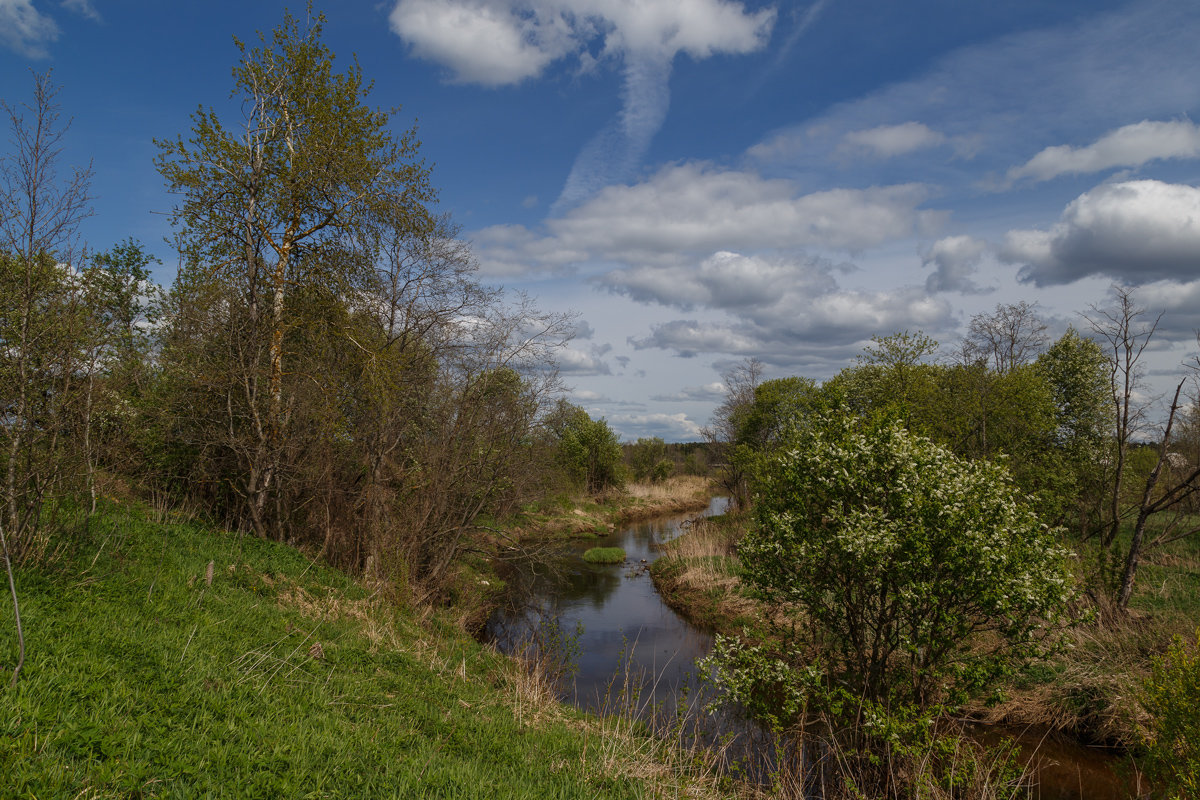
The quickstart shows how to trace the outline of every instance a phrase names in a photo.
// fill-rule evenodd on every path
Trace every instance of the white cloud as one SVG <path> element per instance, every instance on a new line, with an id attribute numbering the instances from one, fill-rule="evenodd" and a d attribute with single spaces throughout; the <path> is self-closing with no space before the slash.
<path id="1" fill-rule="evenodd" d="M 539 75 L 546 66 L 575 47 L 560 15 L 552 14 L 545 16 L 533 13 L 523 17 L 507 3 L 472 2 L 468 0 L 399 0 L 389 18 L 391 29 L 409 43 L 417 56 L 449 66 L 456 81 L 493 86 L 512 84 Z"/>
<path id="2" fill-rule="evenodd" d="M 456 81 L 493 86 L 513 84 L 541 75 L 550 64 L 574 55 L 582 73 L 604 60 L 621 63 L 624 77 L 622 112 L 587 144 L 577 157 L 554 208 L 558 212 L 576 205 L 602 187 L 631 178 L 665 119 L 670 99 L 668 84 L 674 58 L 681 52 L 700 60 L 718 53 L 741 54 L 765 47 L 776 16 L 773 7 L 750 12 L 735 0 L 435 0 L 398 0 L 390 16 L 391 29 L 409 43 L 415 55 L 448 66 Z"/>
<path id="3" fill-rule="evenodd" d="M 959 158 L 973 157 L 970 179 L 978 179 L 982 170 L 994 170 L 1001 179 L 1008 169 L 1046 145 L 1062 143 L 1067 135 L 1086 142 L 1096 131 L 1112 129 L 1115 113 L 1122 121 L 1162 118 L 1196 107 L 1195 77 L 1200 67 L 1200 18 L 1193 5 L 1171 0 L 1135 0 L 1114 11 L 1090 13 L 1057 27 L 1023 31 L 954 50 L 914 77 L 892 83 L 859 98 L 833 105 L 825 113 L 772 132 L 746 152 L 757 161 L 800 170 L 808 177 L 845 174 L 845 163 L 829 159 L 849 132 L 872 130 L 914 120 L 943 136 Z"/>
<path id="4" fill-rule="evenodd" d="M 642 302 L 688 310 L 698 307 L 724 312 L 730 320 L 674 320 L 653 326 L 649 335 L 629 340 L 636 349 L 656 348 L 670 350 L 687 358 L 704 352 L 755 356 L 770 364 L 780 364 L 791 360 L 798 349 L 852 346 L 874 335 L 919 328 L 928 331 L 946 330 L 954 326 L 949 303 L 913 287 L 877 292 L 839 287 L 833 276 L 834 265 L 817 259 L 785 259 L 720 252 L 694 266 L 642 267 L 613 271 L 600 280 L 611 290 Z"/>
<path id="5" fill-rule="evenodd" d="M 959 235 L 944 238 L 937 241 L 923 254 L 923 266 L 935 269 L 926 280 L 926 289 L 931 293 L 953 291 L 965 293 L 981 293 L 980 289 L 970 278 L 977 268 L 988 245 L 984 242 L 967 235 Z"/>
<path id="6" fill-rule="evenodd" d="M 685 387 L 676 393 L 652 396 L 650 400 L 666 402 L 715 401 L 724 399 L 728 392 L 727 387 L 720 381 L 692 387 Z"/>
<path id="7" fill-rule="evenodd" d="M 668 61 L 682 51 L 700 60 L 716 53 L 746 53 L 764 46 L 776 13 L 770 8 L 749 13 L 741 3 L 728 0 L 531 0 L 398 0 L 389 17 L 392 30 L 408 42 L 417 56 L 448 66 L 457 80 L 492 86 L 515 83 L 541 74 L 550 63 L 570 55 L 589 55 L 597 47 L 602 57 L 634 55 Z"/>
<path id="8" fill-rule="evenodd" d="M 42 14 L 33 7 L 31 0 L 0 0 L 0 45 L 28 58 L 44 58 L 48 56 L 47 45 L 59 37 L 59 29 L 52 19 Z"/>
<path id="9" fill-rule="evenodd" d="M 547 223 L 557 238 L 573 247 L 613 257 L 645 258 L 680 252 L 775 247 L 818 246 L 852 251 L 902 237 L 936 223 L 940 215 L 916 210 L 930 192 L 919 183 L 857 189 L 837 189 L 801 194 L 798 185 L 788 180 L 766 179 L 753 172 L 722 169 L 701 162 L 668 166 L 637 186 L 609 186 L 589 202 L 560 219 Z"/>
<path id="10" fill-rule="evenodd" d="M 1019 278 L 1040 286 L 1068 283 L 1090 275 L 1100 275 L 1135 284 L 1167 279 L 1192 279 L 1200 268 L 1200 188 L 1151 180 L 1141 180 L 1101 185 L 1079 196 L 1066 207 L 1057 223 L 1049 230 L 1016 230 L 1008 233 L 999 256 L 1008 263 L 1023 264 Z"/>
<path id="11" fill-rule="evenodd" d="M 853 252 L 938 228 L 945 214 L 918 209 L 930 192 L 925 186 L 914 183 L 858 189 L 834 189 L 804 194 L 794 181 L 764 178 L 754 172 L 724 169 L 700 162 L 667 166 L 645 181 L 632 186 L 609 186 L 565 216 L 545 222 L 549 232 L 543 237 L 521 226 L 495 226 L 474 233 L 473 242 L 483 273 L 500 276 L 557 271 L 591 261 L 620 261 L 630 263 L 679 263 L 683 256 L 704 256 L 720 250 L 819 247 Z"/>
<path id="12" fill-rule="evenodd" d="M 586 351 L 568 346 L 559 350 L 556 356 L 559 372 L 565 375 L 584 376 L 611 375 L 611 368 L 602 358 L 611 347 L 593 347 Z"/>
<path id="13" fill-rule="evenodd" d="M 864 130 L 851 131 L 843 137 L 842 150 L 850 152 L 864 152 L 880 158 L 889 158 L 927 148 L 938 146 L 948 141 L 945 136 L 921 123 L 910 121 L 901 124 L 880 126 Z"/>
<path id="14" fill-rule="evenodd" d="M 91 0 L 62 0 L 62 6 L 67 9 L 97 22 L 101 21 L 101 17 L 92 4 Z"/>
<path id="15" fill-rule="evenodd" d="M 622 414 L 611 417 L 608 421 L 612 428 L 625 440 L 630 441 L 640 438 L 657 436 L 667 441 L 697 441 L 701 435 L 701 426 L 687 417 L 686 413 L 673 413 Z"/>
<path id="16" fill-rule="evenodd" d="M 1158 122 L 1146 120 L 1138 123 L 1124 126 L 1107 134 L 1087 147 L 1075 148 L 1066 145 L 1047 147 L 1023 165 L 1009 170 L 1008 177 L 1011 182 L 1026 177 L 1041 182 L 1065 174 L 1077 174 L 1095 172 L 1116 167 L 1139 167 L 1149 162 L 1163 159 L 1200 157 L 1200 127 L 1188 121 Z"/>
<path id="17" fill-rule="evenodd" d="M 1168 341 L 1186 341 L 1190 345 L 1197 344 L 1195 337 L 1200 330 L 1200 278 L 1189 281 L 1157 281 L 1138 287 L 1134 294 L 1135 302 L 1140 306 L 1162 313 L 1156 331 L 1156 337 Z M 1173 368 L 1168 374 L 1178 377 L 1178 368 Z"/>

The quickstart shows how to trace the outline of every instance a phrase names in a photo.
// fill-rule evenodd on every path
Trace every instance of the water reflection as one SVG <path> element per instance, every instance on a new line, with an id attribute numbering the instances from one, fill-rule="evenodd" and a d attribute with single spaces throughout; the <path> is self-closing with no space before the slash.
<path id="1" fill-rule="evenodd" d="M 586 709 L 599 711 L 619 697 L 638 697 L 642 705 L 672 706 L 678 693 L 697 686 L 695 661 L 711 650 L 712 634 L 681 619 L 660 599 L 647 568 L 661 554 L 661 545 L 680 535 L 691 519 L 725 512 L 727 498 L 715 498 L 704 512 L 659 518 L 629 526 L 607 536 L 571 543 L 543 564 L 518 566 L 508 578 L 514 605 L 495 613 L 487 626 L 487 637 L 508 653 L 517 651 L 532 641 L 546 640 L 546 621 L 556 620 L 559 634 L 576 635 L 573 684 L 563 689 L 565 698 Z M 590 564 L 581 557 L 591 547 L 622 547 L 627 556 L 623 564 Z M 626 678 L 636 678 L 636 685 L 627 685 Z"/>

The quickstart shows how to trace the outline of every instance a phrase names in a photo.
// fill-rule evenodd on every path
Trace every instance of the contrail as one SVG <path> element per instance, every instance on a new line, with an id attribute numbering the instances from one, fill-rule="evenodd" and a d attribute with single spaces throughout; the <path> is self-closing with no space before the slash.
<path id="1" fill-rule="evenodd" d="M 672 68 L 672 58 L 665 54 L 626 54 L 624 70 L 623 106 L 618 116 L 588 142 L 577 157 L 560 195 L 551 211 L 555 214 L 567 210 L 608 185 L 626 181 L 633 177 L 653 138 L 664 122 L 670 102 L 669 80 Z"/>

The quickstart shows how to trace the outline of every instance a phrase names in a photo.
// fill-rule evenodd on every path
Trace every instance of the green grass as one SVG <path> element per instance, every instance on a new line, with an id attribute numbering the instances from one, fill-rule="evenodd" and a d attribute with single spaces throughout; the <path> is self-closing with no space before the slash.
<path id="1" fill-rule="evenodd" d="M 527 677 L 509 660 L 480 646 L 445 622 L 421 623 L 339 573 L 323 568 L 289 548 L 188 523 L 153 524 L 137 513 L 110 507 L 83 532 L 60 533 L 75 549 L 51 569 L 22 569 L 17 578 L 29 655 L 16 688 L 0 688 L 0 767 L 5 797 L 308 798 L 632 798 L 655 794 L 654 787 L 630 776 L 622 748 L 598 721 L 521 693 Z M 7 591 L 0 609 L 0 667 L 4 686 L 15 663 L 16 639 Z M 211 587 L 204 578 L 210 560 L 214 567 Z"/>
<path id="2" fill-rule="evenodd" d="M 622 563 L 626 557 L 626 553 L 624 549 L 619 547 L 598 547 L 588 549 L 583 555 L 584 561 L 597 564 L 613 564 Z"/>

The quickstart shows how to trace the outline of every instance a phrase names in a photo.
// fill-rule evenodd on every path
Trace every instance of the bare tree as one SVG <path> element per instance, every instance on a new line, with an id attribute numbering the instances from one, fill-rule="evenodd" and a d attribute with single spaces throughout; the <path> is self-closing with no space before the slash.
<path id="1" fill-rule="evenodd" d="M 1088 318 L 1093 330 L 1106 346 L 1109 363 L 1111 401 L 1113 405 L 1113 447 L 1109 472 L 1108 520 L 1101 534 L 1101 576 L 1112 581 L 1114 599 L 1119 610 L 1127 609 L 1141 559 L 1146 552 L 1164 544 L 1200 532 L 1200 526 L 1185 523 L 1185 517 L 1180 514 L 1166 521 L 1155 536 L 1147 538 L 1148 522 L 1156 515 L 1178 509 L 1200 490 L 1200 467 L 1179 462 L 1173 450 L 1183 391 L 1189 379 L 1181 379 L 1175 388 L 1165 423 L 1154 436 L 1157 457 L 1138 494 L 1136 502 L 1126 505 L 1124 501 L 1129 448 L 1137 436 L 1146 436 L 1153 428 L 1149 416 L 1150 404 L 1137 401 L 1144 374 L 1141 360 L 1156 331 L 1161 313 L 1151 321 L 1145 309 L 1137 305 L 1130 287 L 1114 287 L 1114 303 L 1106 308 L 1093 308 Z M 1132 525 L 1127 546 L 1120 536 L 1122 526 Z"/>
<path id="2" fill-rule="evenodd" d="M 745 507 L 748 502 L 746 476 L 738 464 L 734 452 L 736 444 L 740 419 L 754 404 L 756 390 L 763 372 L 763 364 L 756 359 L 750 358 L 734 366 L 721 376 L 726 389 L 726 397 L 714 412 L 709 424 L 702 429 L 702 435 L 713 446 L 719 460 L 719 472 L 721 483 L 736 507 Z"/>
<path id="3" fill-rule="evenodd" d="M 11 562 L 34 554 L 43 504 L 62 478 L 65 406 L 73 399 L 72 386 L 79 353 L 81 296 L 69 267 L 79 256 L 77 233 L 80 222 L 90 214 L 90 168 L 78 169 L 62 181 L 58 174 L 62 139 L 70 125 L 61 123 L 55 88 L 48 74 L 35 76 L 32 103 L 16 106 L 0 102 L 9 122 L 10 148 L 0 164 L 0 385 L 0 439 L 4 445 L 4 483 L 0 495 L 0 516 L 6 528 L 0 538 L 14 603 L 17 608 Z M 13 677 L 14 684 L 24 661 L 24 640 L 18 610 L 19 658 Z"/>
<path id="4" fill-rule="evenodd" d="M 1112 451 L 1109 467 L 1108 520 L 1102 535 L 1102 551 L 1107 552 L 1116 542 L 1122 521 L 1121 504 L 1129 447 L 1134 438 L 1147 427 L 1147 407 L 1136 402 L 1136 395 L 1145 373 L 1140 360 L 1154 334 L 1161 314 L 1149 322 L 1146 309 L 1137 305 L 1130 287 L 1114 286 L 1114 303 L 1104 309 L 1092 305 L 1091 313 L 1084 316 L 1105 348 L 1109 369 L 1110 398 L 1113 410 Z"/>
<path id="5" fill-rule="evenodd" d="M 998 304 L 992 314 L 978 314 L 972 317 L 964 343 L 964 358 L 969 361 L 981 359 L 989 361 L 997 372 L 1003 374 L 1031 362 L 1048 343 L 1047 325 L 1037 313 L 1037 303 L 1020 302 L 1012 304 Z"/>
<path id="6" fill-rule="evenodd" d="M 1117 605 L 1122 611 L 1128 607 L 1137 571 L 1143 554 L 1167 543 L 1200 533 L 1200 527 L 1190 515 L 1176 513 L 1162 525 L 1155 536 L 1147 539 L 1147 524 L 1152 516 L 1178 508 L 1200 491 L 1200 465 L 1189 463 L 1173 450 L 1175 426 L 1181 406 L 1180 395 L 1188 379 L 1179 380 L 1174 393 L 1167 419 L 1156 447 L 1157 457 L 1153 467 L 1145 479 L 1139 500 L 1134 509 L 1132 532 L 1116 594 Z"/>

